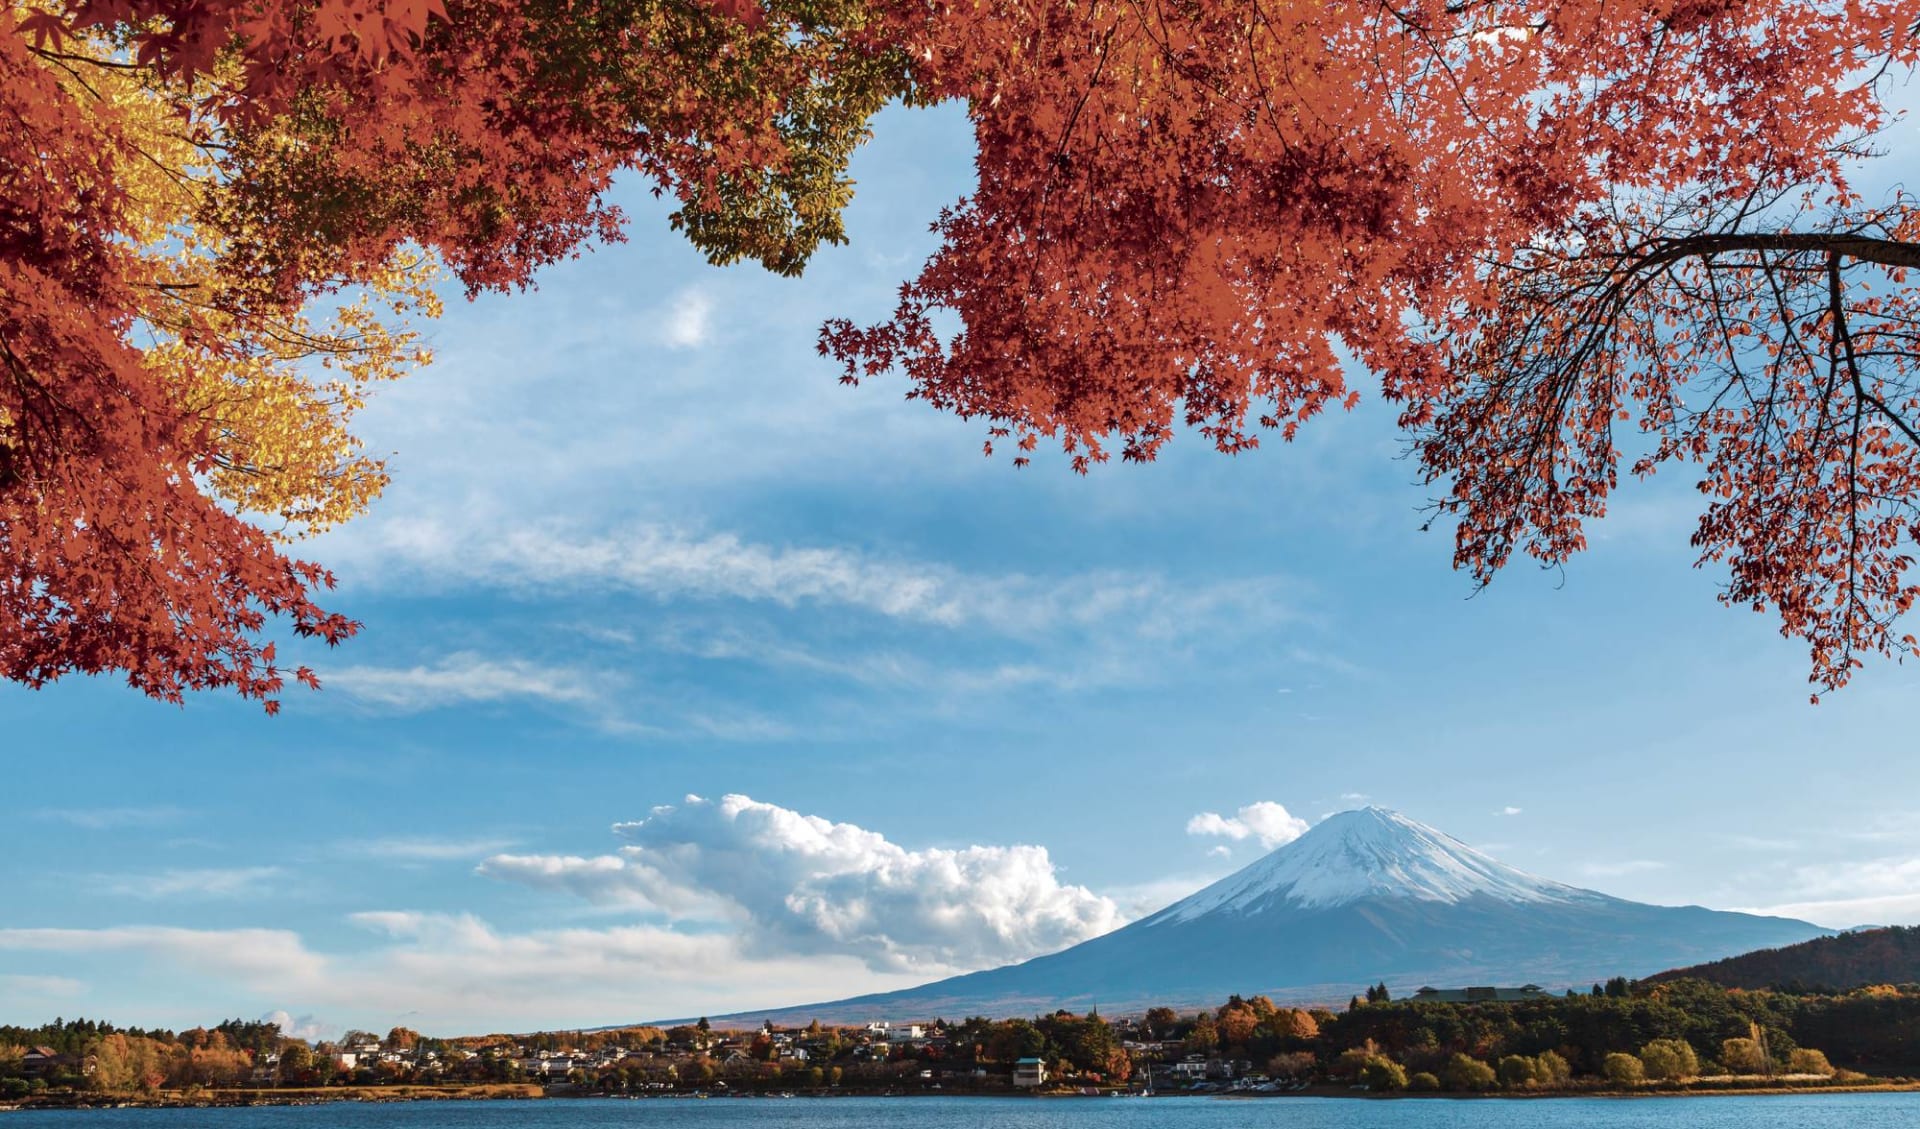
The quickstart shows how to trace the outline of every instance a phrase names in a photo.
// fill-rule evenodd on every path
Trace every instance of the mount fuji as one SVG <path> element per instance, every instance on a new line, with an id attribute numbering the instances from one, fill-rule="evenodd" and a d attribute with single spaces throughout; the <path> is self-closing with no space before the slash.
<path id="1" fill-rule="evenodd" d="M 1126 1012 L 1154 1005 L 1216 1005 L 1234 992 L 1294 1003 L 1340 1003 L 1367 985 L 1383 981 L 1400 997 L 1420 986 L 1537 985 L 1549 989 L 1580 987 L 1617 975 L 1635 977 L 1758 949 L 1795 943 L 1834 932 L 1802 921 L 1707 909 L 1640 904 L 1527 874 L 1399 813 L 1372 807 L 1336 814 L 1239 871 L 1125 928 L 1023 963 L 949 978 L 916 988 L 728 1018 L 853 1021 L 906 1016 L 1031 1015 L 1062 1007 Z"/>

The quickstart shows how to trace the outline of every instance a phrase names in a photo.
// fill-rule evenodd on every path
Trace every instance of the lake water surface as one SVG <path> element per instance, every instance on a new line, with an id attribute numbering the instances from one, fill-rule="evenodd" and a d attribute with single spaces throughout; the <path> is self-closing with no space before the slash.
<path id="1" fill-rule="evenodd" d="M 35 1111 L 0 1114 L 0 1129 L 762 1129 L 769 1125 L 802 1129 L 1226 1129 L 1772 1129 L 1909 1129 L 1920 1125 L 1920 1093 L 1609 1098 L 1366 1101 L 1296 1097 L 1244 1100 L 1197 1098 L 1113 1099 L 942 1098 L 557 1100 L 523 1102 L 334 1103 L 314 1106 L 193 1109 Z"/>

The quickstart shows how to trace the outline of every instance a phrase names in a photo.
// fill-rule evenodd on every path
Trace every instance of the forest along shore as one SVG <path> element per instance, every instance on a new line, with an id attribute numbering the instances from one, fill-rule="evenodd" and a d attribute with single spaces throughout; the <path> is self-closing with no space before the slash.
<path id="1" fill-rule="evenodd" d="M 902 1094 L 1502 1094 L 1520 1096 L 1893 1089 L 1920 1077 L 1920 985 L 1877 985 L 1836 994 L 1730 989 L 1694 978 L 1646 985 L 1617 978 L 1585 991 L 1553 996 L 1530 985 L 1454 1000 L 1437 989 L 1401 1001 L 1377 984 L 1339 1010 L 1282 1006 L 1263 996 L 1232 997 L 1216 1008 L 1185 1012 L 1162 1006 L 1122 1018 L 1058 1011 L 1033 1017 L 781 1028 L 768 1021 L 736 1028 L 710 1023 L 438 1038 L 397 1027 L 383 1037 L 363 1030 L 317 1044 L 285 1036 L 272 1024 L 234 1020 L 181 1032 L 123 1029 L 95 1020 L 66 1020 L 31 1028 L 0 1026 L 0 1105 L 51 1106 L 575 1097 Z"/>

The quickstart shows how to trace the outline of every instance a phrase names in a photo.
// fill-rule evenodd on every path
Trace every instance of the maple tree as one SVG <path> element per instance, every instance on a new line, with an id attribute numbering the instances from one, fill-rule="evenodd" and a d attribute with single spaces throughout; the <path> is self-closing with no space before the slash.
<path id="1" fill-rule="evenodd" d="M 1877 81 L 1914 63 L 1920 4 L 1907 0 L 1478 0 L 1314 4 L 1217 3 L 994 4 L 954 22 L 921 76 L 934 96 L 967 98 L 980 153 L 978 188 L 939 216 L 941 245 L 880 324 L 828 323 L 819 342 L 852 382 L 897 372 L 919 400 L 989 424 L 987 451 L 1011 441 L 1018 463 L 1051 438 L 1081 473 L 1110 456 L 1149 461 L 1183 423 L 1229 454 L 1256 446 L 1263 428 L 1287 437 L 1327 406 L 1357 403 L 1350 363 L 1378 374 L 1456 531 L 1455 561 L 1485 583 L 1516 550 L 1556 564 L 1584 546 L 1584 521 L 1604 514 L 1623 456 L 1639 475 L 1676 460 L 1702 463 L 1706 510 L 1694 539 L 1703 560 L 1730 568 L 1726 601 L 1779 610 L 1783 631 L 1808 639 L 1818 687 L 1841 686 L 1864 652 L 1913 652 L 1896 620 L 1911 605 L 1919 410 L 1912 374 L 1916 296 L 1900 285 L 1919 257 L 1907 202 L 1868 211 L 1846 186 L 1844 168 L 1886 116 Z"/>
<path id="2" fill-rule="evenodd" d="M 634 168 L 681 201 L 673 222 L 717 263 L 749 258 L 791 273 L 820 242 L 844 239 L 845 163 L 877 108 L 908 90 L 903 55 L 867 29 L 867 8 L 850 0 L 744 3 L 374 0 L 48 0 L 0 5 L 0 180 L 0 550 L 0 675 L 35 686 L 72 671 L 124 671 L 134 687 L 170 701 L 195 688 L 229 687 L 274 709 L 285 680 L 266 626 L 283 616 L 296 634 L 337 643 L 358 626 L 314 601 L 333 580 L 321 567 L 289 557 L 286 541 L 360 513 L 386 480 L 348 430 L 368 387 L 425 360 L 410 321 L 439 313 L 433 283 L 443 266 L 471 291 L 517 285 L 588 238 L 618 238 L 620 217 L 599 195 L 619 169 Z"/>

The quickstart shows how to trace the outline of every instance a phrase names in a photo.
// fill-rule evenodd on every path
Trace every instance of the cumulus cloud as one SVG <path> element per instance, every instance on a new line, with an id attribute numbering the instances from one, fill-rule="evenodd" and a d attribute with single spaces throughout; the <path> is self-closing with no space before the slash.
<path id="1" fill-rule="evenodd" d="M 464 652 L 447 656 L 436 665 L 399 668 L 352 666 L 323 671 L 326 686 L 374 707 L 405 711 L 514 699 L 532 699 L 558 703 L 590 702 L 599 696 L 601 677 L 592 674 L 515 659 L 499 661 Z"/>
<path id="2" fill-rule="evenodd" d="M 747 951 L 757 954 L 846 954 L 877 970 L 934 974 L 999 965 L 1063 948 L 1118 927 L 1124 919 L 1113 900 L 1061 881 L 1046 848 L 1032 845 L 907 849 L 870 830 L 807 815 L 735 794 L 713 801 L 690 795 L 683 804 L 656 807 L 646 819 L 615 825 L 615 833 L 629 842 L 615 854 L 598 856 L 498 855 L 483 862 L 480 873 L 533 886 L 564 890 L 592 901 L 654 908 L 677 918 L 706 918 L 731 922 Z"/>
<path id="3" fill-rule="evenodd" d="M 1288 812 L 1284 805 L 1269 801 L 1260 801 L 1241 807 L 1232 817 L 1213 812 L 1202 812 L 1191 817 L 1185 828 L 1189 835 L 1207 837 L 1223 837 L 1236 841 L 1255 839 L 1263 849 L 1272 849 L 1296 839 L 1311 826 L 1307 821 Z"/>

